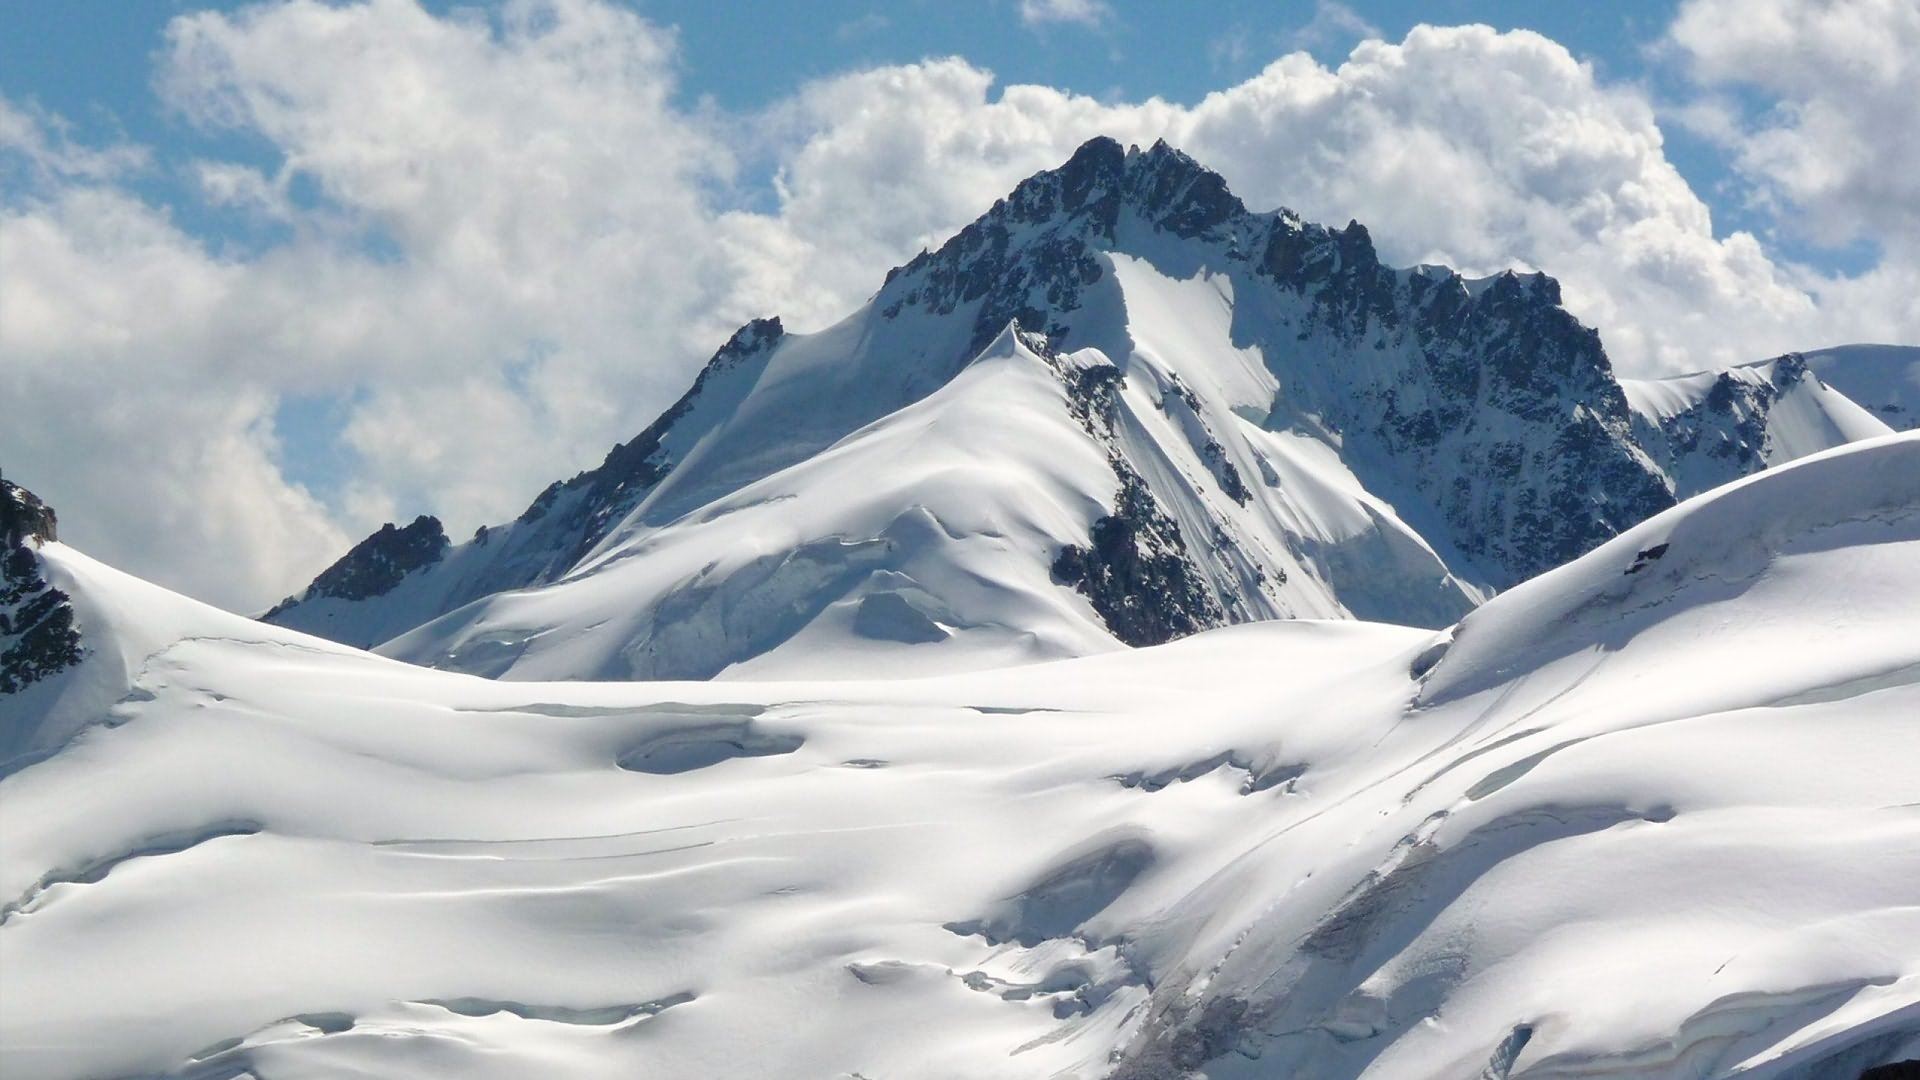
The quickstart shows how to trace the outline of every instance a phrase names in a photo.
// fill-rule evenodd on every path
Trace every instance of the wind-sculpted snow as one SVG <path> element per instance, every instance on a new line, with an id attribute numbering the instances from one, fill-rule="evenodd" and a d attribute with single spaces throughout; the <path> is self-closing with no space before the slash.
<path id="1" fill-rule="evenodd" d="M 1805 359 L 1810 368 L 1822 379 L 1868 410 L 1894 430 L 1913 430 L 1920 427 L 1920 346 L 1860 344 L 1824 349 L 1807 353 Z"/>
<path id="2" fill-rule="evenodd" d="M 1791 358 L 1699 378 L 1622 384 L 1595 333 L 1568 314 L 1552 277 L 1511 272 L 1473 281 L 1441 266 L 1385 267 L 1363 225 L 1329 228 L 1281 211 L 1250 213 L 1218 176 L 1164 143 L 1142 150 L 1095 138 L 1059 168 L 1033 175 L 947 242 L 892 271 L 868 305 L 819 333 L 791 333 L 775 319 L 751 322 L 718 351 L 685 397 L 595 469 L 546 490 L 522 515 L 353 600 L 321 580 L 268 619 L 416 662 L 506 678 L 636 678 L 880 670 L 905 675 L 1089 653 L 1259 619 L 1353 617 L 1439 627 L 1488 595 L 1571 560 L 1688 494 L 1886 428 Z M 1055 386 L 987 384 L 1014 350 L 1054 370 Z M 969 482 L 965 509 L 899 479 L 991 471 Z M 1068 459 L 1107 458 L 1106 473 L 1056 465 L 1062 410 L 1085 428 Z M 904 539 L 894 526 L 931 517 L 947 539 Z M 1098 417 L 1081 396 L 1105 394 Z M 980 418 L 1003 399 L 1005 419 Z M 748 512 L 775 499 L 779 514 Z"/>
<path id="3" fill-rule="evenodd" d="M 1715 372 L 1653 380 L 1628 380 L 1624 385 L 1635 412 L 1636 437 L 1672 480 L 1679 495 L 1690 496 L 1772 466 L 1855 441 L 1889 434 L 1892 429 L 1870 411 L 1827 385 L 1798 353 Z"/>
<path id="4" fill-rule="evenodd" d="M 55 542 L 40 548 L 50 581 L 72 595 L 91 644 L 58 723 L 0 697 L 0 722 L 38 734 L 43 752 L 0 780 L 0 1054 L 7 1076 L 642 1076 L 1536 1078 L 1851 1080 L 1876 1065 L 1920 1056 L 1920 727 L 1920 434 L 1819 453 L 1684 503 L 1436 632 L 1345 620 L 1272 622 L 1207 631 L 1161 647 L 913 681 L 508 684 L 410 667 L 206 609 L 98 566 Z M 1110 483 L 1107 460 L 1061 409 L 1061 466 Z M 1050 365 L 1025 359 L 1000 372 L 1059 387 Z"/>

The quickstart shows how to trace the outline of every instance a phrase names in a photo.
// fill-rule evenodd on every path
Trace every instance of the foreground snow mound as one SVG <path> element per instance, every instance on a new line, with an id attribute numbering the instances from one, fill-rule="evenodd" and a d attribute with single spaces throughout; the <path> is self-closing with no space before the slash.
<path id="1" fill-rule="evenodd" d="M 42 678 L 9 692 L 0 688 L 0 778 L 48 756 L 91 725 L 120 723 L 143 701 L 145 666 L 155 656 L 186 641 L 211 640 L 253 644 L 266 649 L 290 649 L 351 658 L 354 663 L 405 669 L 403 665 L 324 640 L 251 620 L 195 601 L 95 561 L 62 543 L 46 541 L 32 545 L 40 596 L 58 595 L 77 648 L 66 662 Z"/>
<path id="2" fill-rule="evenodd" d="M 114 703 L 55 753 L 0 778 L 0 1041 L 8 1078 L 120 1075 L 240 1076 L 1409 1077 L 1851 1078 L 1872 1065 L 1920 1055 L 1920 726 L 1920 435 L 1825 453 L 1681 506 L 1437 633 L 1351 621 L 1270 623 L 1210 631 L 1163 647 L 912 682 L 513 684 L 405 667 L 278 630 L 243 635 L 49 544 L 45 564 L 76 599 L 91 649 L 127 653 Z"/>
<path id="3" fill-rule="evenodd" d="M 1584 558 L 1521 585 L 1472 614 L 1451 632 L 1452 643 L 1423 685 L 1423 701 L 1451 700 L 1526 672 L 1534 682 L 1576 666 L 1584 679 L 1614 663 L 1630 669 L 1636 679 L 1664 670 L 1688 685 L 1668 688 L 1694 708 L 1716 704 L 1716 694 L 1784 696 L 1835 674 L 1864 677 L 1887 669 L 1912 646 L 1903 637 L 1920 604 L 1909 589 L 1911 553 L 1897 543 L 1920 507 L 1920 433 L 1863 441 L 1713 490 L 1630 530 Z M 1747 662 L 1730 654 L 1765 642 L 1782 657 L 1753 673 L 1758 682 L 1730 686 L 1710 670 Z M 1806 613 L 1836 609 L 1850 631 L 1846 641 L 1824 641 Z M 1838 586 L 1818 573 L 1800 573 L 1801 565 L 1818 565 L 1839 550 L 1854 580 Z M 1744 615 L 1735 635 L 1722 630 L 1732 610 Z M 1708 660 L 1706 673 L 1692 666 Z"/>

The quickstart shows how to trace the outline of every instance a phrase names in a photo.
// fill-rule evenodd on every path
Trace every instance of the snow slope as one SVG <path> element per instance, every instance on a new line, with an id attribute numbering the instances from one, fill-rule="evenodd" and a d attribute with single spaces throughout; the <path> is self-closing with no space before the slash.
<path id="1" fill-rule="evenodd" d="M 772 474 L 732 490 L 663 526 L 624 521 L 570 575 L 541 588 L 496 594 L 379 646 L 385 654 L 448 669 L 523 679 L 748 677 L 784 673 L 813 677 L 881 671 L 898 676 L 1089 654 L 1118 646 L 1108 623 L 1087 599 L 1053 580 L 1055 553 L 1087 540 L 1124 478 L 1145 476 L 1181 536 L 1206 539 L 1179 552 L 1197 588 L 1188 605 L 1153 597 L 1188 632 L 1229 610 L 1237 621 L 1293 616 L 1340 617 L 1371 602 L 1441 624 L 1467 608 L 1466 598 L 1433 553 L 1328 455 L 1257 432 L 1239 444 L 1249 475 L 1269 475 L 1286 496 L 1243 506 L 1221 495 L 1201 453 L 1210 438 L 1170 374 L 1138 361 L 1127 380 L 1097 348 L 1066 355 L 1008 328 L 961 372 L 931 394 Z"/>
<path id="2" fill-rule="evenodd" d="M 1870 410 L 1895 430 L 1912 430 L 1920 426 L 1920 346 L 1858 344 L 1825 349 L 1805 354 L 1807 363 L 1821 378 Z"/>
<path id="3" fill-rule="evenodd" d="M 1637 440 L 1661 466 L 1681 497 L 1694 495 L 1756 471 L 1847 443 L 1892 433 L 1887 423 L 1819 377 L 1814 359 L 1797 354 L 1721 370 L 1653 380 L 1623 380 L 1622 385 L 1634 410 Z"/>
<path id="4" fill-rule="evenodd" d="M 371 537 L 267 619 L 413 661 L 513 679 L 756 675 L 852 670 L 914 674 L 1160 642 L 1213 625 L 1280 617 L 1351 617 L 1439 627 L 1488 595 L 1576 556 L 1704 485 L 1671 449 L 1679 437 L 1633 411 L 1595 333 L 1567 315 L 1551 277 L 1509 273 L 1471 282 L 1442 267 L 1384 267 L 1364 227 L 1325 228 L 1283 211 L 1250 213 L 1215 175 L 1164 143 L 1144 151 L 1096 138 L 1060 167 L 1034 176 L 944 245 L 891 272 L 870 303 L 821 333 L 797 334 L 768 319 L 741 328 L 674 407 L 594 469 L 552 486 L 518 519 L 454 545 L 430 517 Z M 1037 356 L 1055 379 L 1019 377 Z M 946 486 L 923 499 L 920 480 L 938 475 Z"/>
<path id="5" fill-rule="evenodd" d="M 1163 647 L 918 680 L 608 684 L 499 682 L 409 667 L 202 608 L 109 571 L 57 543 L 38 549 L 52 583 L 73 596 L 104 710 L 0 781 L 0 1047 L 10 1078 L 119 1075 L 262 1076 L 1391 1077 L 1839 1078 L 1920 1053 L 1920 608 L 1920 434 L 1815 454 L 1683 503 L 1435 632 L 1345 620 L 1273 622 L 1209 631 Z M 20 731 L 43 723 L 17 696 L 0 697 L 0 722 Z M 1061 429 L 1060 475 L 1100 467 Z M 1014 347 L 1000 376 L 1046 381 Z"/>

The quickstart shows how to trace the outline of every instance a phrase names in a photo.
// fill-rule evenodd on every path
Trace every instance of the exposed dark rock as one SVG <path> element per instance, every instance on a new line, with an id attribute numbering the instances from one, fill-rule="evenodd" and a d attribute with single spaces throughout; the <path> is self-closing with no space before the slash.
<path id="1" fill-rule="evenodd" d="M 1068 397 L 1070 414 L 1099 439 L 1110 441 L 1118 407 L 1118 393 L 1124 379 L 1118 368 L 1111 365 L 1097 365 L 1069 370 L 1062 374 Z"/>
<path id="2" fill-rule="evenodd" d="M 1209 997 L 1198 1003 L 1178 1002 L 1165 1006 L 1149 1020 L 1124 1058 L 1111 1074 L 1112 1080 L 1175 1080 L 1195 1074 L 1201 1067 L 1234 1051 L 1243 1041 L 1259 1032 L 1259 1023 L 1246 1001 L 1233 997 Z"/>
<path id="3" fill-rule="evenodd" d="M 669 473 L 673 465 L 662 445 L 662 440 L 691 409 L 715 376 L 736 367 L 750 357 L 765 355 L 785 334 L 781 321 L 776 317 L 753 320 L 740 328 L 710 359 L 687 392 L 632 440 L 615 446 L 598 467 L 547 487 L 521 515 L 520 522 L 534 522 L 545 516 L 563 494 L 577 492 L 583 496 L 570 502 L 567 520 L 560 525 L 574 537 L 564 556 L 552 564 L 560 570 L 572 565 L 596 544 Z"/>
<path id="4" fill-rule="evenodd" d="M 1247 505 L 1251 498 L 1251 493 L 1244 483 L 1236 467 L 1227 456 L 1225 450 L 1217 441 L 1210 438 L 1202 447 L 1201 456 L 1220 485 L 1222 492 L 1241 506 Z"/>
<path id="5" fill-rule="evenodd" d="M 1084 594 L 1115 637 L 1127 644 L 1137 646 L 1159 644 L 1224 623 L 1224 615 L 1193 566 L 1177 525 L 1160 509 L 1140 476 L 1117 458 L 1113 463 L 1121 481 L 1113 513 L 1094 521 L 1088 547 L 1068 546 L 1060 551 L 1051 568 L 1053 579 Z"/>
<path id="6" fill-rule="evenodd" d="M 358 544 L 316 578 L 308 590 L 307 599 L 329 597 L 347 600 L 362 600 L 388 593 L 413 571 L 439 561 L 445 554 L 449 541 L 439 519 L 423 514 L 402 529 L 389 522 Z M 269 619 L 288 607 L 284 602 L 266 614 Z"/>
<path id="7" fill-rule="evenodd" d="M 1111 364 L 1072 366 L 1035 335 L 1023 334 L 1021 339 L 1058 372 L 1065 387 L 1070 414 L 1109 452 L 1109 463 L 1119 482 L 1114 512 L 1093 522 L 1089 546 L 1067 546 L 1059 551 L 1050 569 L 1053 581 L 1083 593 L 1116 638 L 1130 645 L 1160 644 L 1226 622 L 1225 615 L 1194 564 L 1177 524 L 1161 509 L 1143 479 L 1120 452 L 1113 431 L 1124 375 Z"/>
<path id="8" fill-rule="evenodd" d="M 27 490 L 0 477 L 0 564 L 0 693 L 12 694 L 78 664 L 84 656 L 70 597 L 45 580 L 36 546 L 56 539 L 55 512 Z"/>
<path id="9" fill-rule="evenodd" d="M 1634 561 L 1624 573 L 1629 576 L 1644 569 L 1653 562 L 1662 558 L 1669 548 L 1670 544 L 1663 542 L 1638 552 Z"/>
<path id="10" fill-rule="evenodd" d="M 57 541 L 57 520 L 55 512 L 30 491 L 0 477 L 0 538 L 9 550 L 24 545 L 28 540 Z"/>

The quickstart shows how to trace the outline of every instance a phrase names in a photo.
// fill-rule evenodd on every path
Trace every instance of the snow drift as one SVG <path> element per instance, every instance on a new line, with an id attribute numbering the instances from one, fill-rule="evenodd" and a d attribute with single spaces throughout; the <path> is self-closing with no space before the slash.
<path id="1" fill-rule="evenodd" d="M 614 684 L 501 682 L 415 668 L 210 610 L 109 570 L 50 540 L 30 545 L 47 583 L 71 597 L 86 659 L 27 694 L 0 696 L 0 726 L 34 751 L 0 778 L 0 1036 L 9 1076 L 1008 1076 L 1839 1078 L 1920 1053 L 1920 726 L 1920 434 L 1821 453 L 1682 503 L 1435 632 L 1349 620 L 1273 622 L 1208 631 L 1156 648 L 920 680 Z M 1103 468 L 1063 426 L 1059 476 Z M 995 355 L 1040 387 L 1051 369 L 1014 342 Z M 885 607 L 869 617 L 905 635 L 925 624 Z"/>

